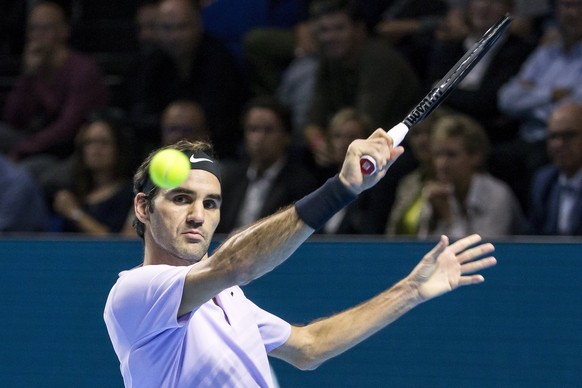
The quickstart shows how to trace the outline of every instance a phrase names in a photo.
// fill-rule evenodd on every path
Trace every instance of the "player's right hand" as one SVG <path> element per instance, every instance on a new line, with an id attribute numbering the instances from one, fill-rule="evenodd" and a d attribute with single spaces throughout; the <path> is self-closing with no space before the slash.
<path id="1" fill-rule="evenodd" d="M 379 128 L 371 135 L 366 139 L 358 139 L 352 142 L 348 148 L 339 176 L 344 184 L 357 194 L 375 185 L 386 173 L 387 168 L 404 152 L 403 147 L 399 146 L 392 149 L 392 139 L 385 130 Z M 362 173 L 360 163 L 360 159 L 363 155 L 367 155 L 371 157 L 376 161 L 378 172 L 372 175 L 367 175 Z"/>

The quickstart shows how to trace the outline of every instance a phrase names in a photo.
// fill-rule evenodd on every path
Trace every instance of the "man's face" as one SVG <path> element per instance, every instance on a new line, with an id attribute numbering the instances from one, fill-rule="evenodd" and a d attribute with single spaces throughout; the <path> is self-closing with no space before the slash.
<path id="1" fill-rule="evenodd" d="M 161 3 L 159 10 L 158 37 L 163 48 L 167 52 L 174 58 L 182 58 L 192 54 L 202 32 L 202 28 L 199 15 L 195 9 L 188 5 L 186 1 L 182 0 L 166 0 Z"/>
<path id="2" fill-rule="evenodd" d="M 582 166 L 582 107 L 574 108 L 571 106 L 564 106 L 555 111 L 552 115 L 549 122 L 547 146 L 549 156 L 556 165 L 568 176 L 574 175 Z"/>
<path id="3" fill-rule="evenodd" d="M 290 141 L 290 135 L 286 131 L 277 114 L 270 109 L 255 107 L 247 113 L 244 125 L 245 146 L 252 163 L 259 169 L 265 169 L 269 167 L 283 156 L 287 151 Z"/>
<path id="4" fill-rule="evenodd" d="M 558 22 L 563 34 L 564 34 L 569 41 L 576 42 L 582 40 L 582 0 L 558 0 L 556 3 L 556 13 Z"/>
<path id="5" fill-rule="evenodd" d="M 199 261 L 206 256 L 214 232 L 220 220 L 221 190 L 220 183 L 216 176 L 204 170 L 193 169 L 184 183 L 176 188 L 168 190 L 161 189 L 153 201 L 153 212 L 147 211 L 146 230 L 146 241 L 153 245 L 153 250 L 165 254 L 167 264 L 178 265 L 188 265 Z"/>
<path id="6" fill-rule="evenodd" d="M 175 143 L 180 140 L 184 139 L 192 141 L 205 139 L 209 135 L 206 126 L 204 112 L 200 109 L 191 105 L 182 105 L 178 104 L 169 107 L 163 115 L 161 124 L 162 130 L 162 140 L 164 145 L 169 145 Z"/>
<path id="7" fill-rule="evenodd" d="M 157 5 L 153 4 L 146 4 L 141 7 L 137 10 L 136 19 L 136 24 L 138 31 L 138 39 L 141 45 L 147 45 L 154 44 L 157 40 L 157 31 L 156 21 L 158 18 L 158 9 Z"/>
<path id="8" fill-rule="evenodd" d="M 68 36 L 68 28 L 65 22 L 62 12 L 54 6 L 49 4 L 43 4 L 34 8 L 28 18 L 27 25 L 27 43 L 39 54 L 47 55 L 52 52 L 57 48 L 66 43 Z"/>
<path id="9" fill-rule="evenodd" d="M 360 38 L 365 32 L 365 26 L 361 23 L 354 23 L 346 12 L 338 12 L 324 15 L 314 20 L 313 26 L 316 40 L 323 56 L 332 59 L 345 59 L 350 57 L 356 48 Z"/>

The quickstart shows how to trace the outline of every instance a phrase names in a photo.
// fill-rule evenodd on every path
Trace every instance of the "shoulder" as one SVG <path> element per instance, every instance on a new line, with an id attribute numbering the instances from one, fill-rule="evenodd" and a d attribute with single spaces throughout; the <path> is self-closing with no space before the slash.
<path id="1" fill-rule="evenodd" d="M 364 51 L 364 60 L 371 60 L 373 59 L 385 61 L 396 62 L 405 61 L 403 55 L 397 50 L 388 43 L 378 38 L 369 38 L 366 44 Z"/>
<path id="2" fill-rule="evenodd" d="M 221 161 L 221 179 L 223 188 L 234 184 L 238 182 L 246 180 L 247 171 L 249 164 L 247 160 L 230 160 L 226 161 Z"/>
<path id="3" fill-rule="evenodd" d="M 475 187 L 481 195 L 485 198 L 491 199 L 498 198 L 513 198 L 514 196 L 512 191 L 508 184 L 501 180 L 487 173 L 481 173 L 475 175 Z M 494 200 L 490 202 L 494 205 Z"/>
<path id="4" fill-rule="evenodd" d="M 149 265 L 145 266 L 140 266 L 130 270 L 122 271 L 119 275 L 116 286 L 121 286 L 131 288 L 135 287 L 140 289 L 149 287 L 154 284 L 164 282 L 168 279 L 182 276 L 185 276 L 190 269 L 190 267 L 181 267 L 166 265 Z"/>
<path id="5" fill-rule="evenodd" d="M 183 267 L 179 267 L 167 265 L 148 265 L 121 272 L 117 281 L 111 290 L 110 297 L 116 306 L 126 306 L 145 303 L 146 299 L 158 300 L 161 295 L 173 293 L 167 291 L 176 289 L 181 291 L 186 275 L 192 266 Z"/>
<path id="6" fill-rule="evenodd" d="M 6 182 L 5 189 L 10 188 L 17 189 L 20 191 L 25 192 L 32 189 L 36 191 L 37 190 L 37 186 L 31 175 L 29 174 L 27 170 L 20 166 L 11 162 L 1 154 L 0 156 L 0 185 Z"/>
<path id="7" fill-rule="evenodd" d="M 558 179 L 560 171 L 556 166 L 550 164 L 546 166 L 539 168 L 534 174 L 533 179 L 533 183 L 534 187 L 539 187 L 548 185 L 549 183 Z"/>

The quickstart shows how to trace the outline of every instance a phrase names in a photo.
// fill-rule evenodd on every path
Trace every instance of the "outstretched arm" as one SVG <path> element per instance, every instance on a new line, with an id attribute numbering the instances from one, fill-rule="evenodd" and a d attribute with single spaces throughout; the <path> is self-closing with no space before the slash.
<path id="1" fill-rule="evenodd" d="M 477 259 L 494 251 L 493 245 L 487 243 L 471 247 L 482 239 L 479 235 L 471 235 L 449 245 L 448 238 L 443 235 L 439 242 L 420 262 L 408 276 L 387 290 L 366 302 L 331 317 L 316 321 L 304 327 L 293 327 L 291 335 L 285 344 L 271 352 L 270 355 L 280 358 L 302 369 L 314 369 L 325 361 L 340 354 L 356 345 L 388 325 L 419 304 L 455 289 L 460 286 L 481 283 L 485 279 L 480 275 L 470 273 L 495 265 L 497 261 L 492 257 Z"/>
<path id="2" fill-rule="evenodd" d="M 324 191 L 319 190 L 311 194 L 308 199 L 261 220 L 246 229 L 235 234 L 223 243 L 209 258 L 194 265 L 187 275 L 179 315 L 187 313 L 208 300 L 224 289 L 234 285 L 243 285 L 267 273 L 282 263 L 313 233 L 322 217 L 334 215 L 334 208 L 322 211 L 321 203 L 326 204 L 328 198 L 320 199 L 331 193 L 341 198 L 355 198 L 357 194 L 373 186 L 385 175 L 388 165 L 403 152 L 402 147 L 391 148 L 392 140 L 384 130 L 379 129 L 367 139 L 356 140 L 349 146 L 341 172 L 332 185 L 326 184 Z M 375 158 L 380 169 L 378 174 L 364 176 L 361 172 L 359 162 L 361 155 L 369 155 Z"/>

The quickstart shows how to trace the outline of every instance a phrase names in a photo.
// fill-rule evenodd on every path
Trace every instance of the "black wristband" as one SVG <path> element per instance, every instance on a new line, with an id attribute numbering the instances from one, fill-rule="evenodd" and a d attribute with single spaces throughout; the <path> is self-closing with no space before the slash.
<path id="1" fill-rule="evenodd" d="M 318 230 L 323 227 L 328 220 L 340 210 L 355 200 L 358 196 L 351 192 L 341 181 L 337 175 L 332 178 L 328 179 L 324 185 L 295 203 L 295 208 L 300 219 L 313 229 Z"/>

